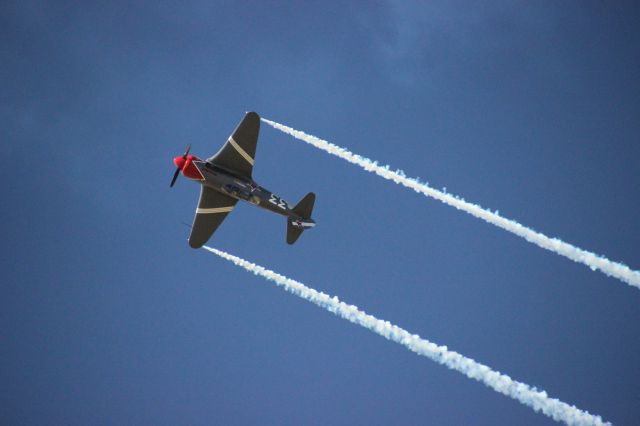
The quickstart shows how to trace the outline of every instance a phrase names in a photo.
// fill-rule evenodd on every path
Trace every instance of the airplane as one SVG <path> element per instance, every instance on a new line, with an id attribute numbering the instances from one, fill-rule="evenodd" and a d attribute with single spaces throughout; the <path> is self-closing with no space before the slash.
<path id="1" fill-rule="evenodd" d="M 235 130 L 222 147 L 216 154 L 205 160 L 189 154 L 190 144 L 183 155 L 175 157 L 173 161 L 177 168 L 169 187 L 173 187 L 180 172 L 186 177 L 201 183 L 200 196 L 188 244 L 193 248 L 199 248 L 205 244 L 234 207 L 238 200 L 243 200 L 287 218 L 287 231 L 286 240 L 288 244 L 294 244 L 304 230 L 315 226 L 315 221 L 310 218 L 315 202 L 315 195 L 312 191 L 293 207 L 281 197 L 258 185 L 252 178 L 252 172 L 260 126 L 260 116 L 254 112 L 247 112 Z"/>

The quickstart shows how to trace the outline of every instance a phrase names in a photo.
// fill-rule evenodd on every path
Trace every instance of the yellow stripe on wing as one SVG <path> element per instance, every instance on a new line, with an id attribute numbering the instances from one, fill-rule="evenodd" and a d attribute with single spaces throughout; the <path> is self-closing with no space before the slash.
<path id="1" fill-rule="evenodd" d="M 229 141 L 231 144 L 237 151 L 249 164 L 253 166 L 254 164 L 254 159 L 231 137 L 230 136 Z"/>
<path id="2" fill-rule="evenodd" d="M 199 214 L 209 214 L 222 213 L 226 213 L 230 212 L 233 208 L 235 206 L 227 206 L 229 207 L 208 208 L 197 208 L 196 213 Z"/>

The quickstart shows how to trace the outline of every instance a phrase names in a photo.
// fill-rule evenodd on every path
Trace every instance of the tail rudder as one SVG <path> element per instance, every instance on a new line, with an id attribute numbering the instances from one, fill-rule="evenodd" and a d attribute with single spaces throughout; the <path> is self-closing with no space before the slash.
<path id="1" fill-rule="evenodd" d="M 315 222 L 311 218 L 311 216 L 315 201 L 315 194 L 310 192 L 291 210 L 297 217 L 289 217 L 287 220 L 287 244 L 294 244 L 299 237 L 306 228 L 314 226 Z"/>

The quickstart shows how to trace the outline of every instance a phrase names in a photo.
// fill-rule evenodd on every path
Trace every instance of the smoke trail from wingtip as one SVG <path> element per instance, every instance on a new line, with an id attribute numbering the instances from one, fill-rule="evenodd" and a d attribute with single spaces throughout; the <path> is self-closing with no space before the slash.
<path id="1" fill-rule="evenodd" d="M 640 290 L 640 271 L 634 271 L 624 264 L 612 261 L 607 258 L 579 248 L 556 238 L 550 238 L 513 220 L 502 217 L 498 214 L 487 210 L 478 205 L 467 202 L 460 198 L 442 191 L 437 190 L 413 178 L 407 178 L 402 170 L 391 171 L 388 166 L 380 166 L 376 162 L 356 154 L 329 142 L 262 117 L 262 121 L 277 129 L 324 151 L 361 167 L 365 170 L 442 202 L 456 208 L 521 237 L 534 244 L 568 258 L 578 263 L 585 264 L 593 270 L 599 270 L 607 275 L 618 279 Z"/>
<path id="2" fill-rule="evenodd" d="M 459 372 L 470 378 L 481 382 L 497 392 L 512 398 L 533 409 L 544 414 L 557 421 L 561 421 L 569 425 L 607 425 L 600 416 L 594 415 L 547 395 L 545 391 L 538 390 L 505 375 L 449 349 L 445 346 L 439 346 L 386 321 L 377 318 L 341 301 L 336 297 L 312 289 L 299 282 L 238 257 L 217 249 L 204 246 L 203 248 L 253 273 L 276 283 L 295 295 L 329 311 L 340 317 L 370 330 L 419 354 Z"/>

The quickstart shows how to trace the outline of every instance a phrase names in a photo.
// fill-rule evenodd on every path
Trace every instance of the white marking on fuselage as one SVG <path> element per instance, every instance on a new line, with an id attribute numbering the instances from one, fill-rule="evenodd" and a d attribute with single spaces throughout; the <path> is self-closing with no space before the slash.
<path id="1" fill-rule="evenodd" d="M 291 225 L 298 228 L 313 228 L 316 224 L 313 222 L 306 222 L 294 220 L 295 221 L 291 221 Z"/>
<path id="2" fill-rule="evenodd" d="M 231 144 L 237 151 L 249 164 L 253 166 L 254 164 L 254 160 L 237 142 L 231 137 L 230 136 L 228 140 Z"/>

